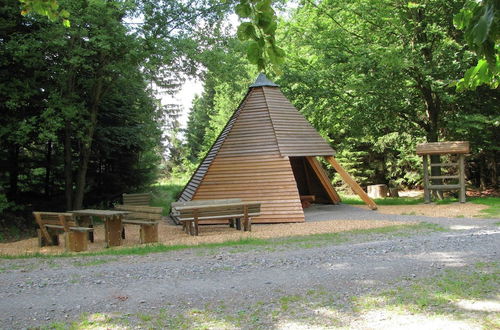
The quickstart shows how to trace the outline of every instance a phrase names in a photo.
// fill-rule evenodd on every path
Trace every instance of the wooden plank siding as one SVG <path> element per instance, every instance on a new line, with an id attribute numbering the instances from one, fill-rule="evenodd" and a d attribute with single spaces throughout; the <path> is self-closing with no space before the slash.
<path id="1" fill-rule="evenodd" d="M 263 87 L 263 91 L 265 96 L 280 152 L 282 156 L 320 156 L 335 155 L 334 151 L 305 118 L 286 98 L 277 87 Z"/>
<path id="2" fill-rule="evenodd" d="M 194 174 L 182 192 L 178 201 L 239 198 L 245 201 L 261 201 L 261 214 L 251 221 L 254 223 L 304 222 L 304 215 L 296 182 L 289 157 L 316 156 L 327 156 L 336 154 L 331 147 L 285 97 L 277 87 L 265 86 L 257 86 L 251 88 Z"/>
<path id="3" fill-rule="evenodd" d="M 227 135 L 230 131 L 235 122 L 238 115 L 248 100 L 248 96 L 249 96 L 252 90 L 249 90 L 246 96 L 243 100 L 238 108 L 233 114 L 220 134 L 205 157 L 200 164 L 184 188 L 181 192 L 179 196 L 178 201 L 188 201 L 192 200 L 195 193 L 203 179 L 210 165 L 215 158 Z"/>
<path id="4" fill-rule="evenodd" d="M 262 88 L 253 88 L 247 97 L 244 107 L 233 124 L 216 156 L 194 195 L 192 200 L 235 198 L 240 198 L 245 201 L 261 201 L 261 215 L 251 221 L 254 223 L 293 222 L 304 222 L 304 216 L 296 184 L 288 157 L 281 157 Z"/>

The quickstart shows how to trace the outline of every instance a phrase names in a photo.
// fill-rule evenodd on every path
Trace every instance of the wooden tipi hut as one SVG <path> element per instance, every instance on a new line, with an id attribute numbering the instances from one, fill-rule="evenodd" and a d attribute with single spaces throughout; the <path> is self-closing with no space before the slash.
<path id="1" fill-rule="evenodd" d="M 181 193 L 178 201 L 237 198 L 247 201 L 261 201 L 261 215 L 253 219 L 252 223 L 304 222 L 304 214 L 301 202 L 301 196 L 314 196 L 315 202 L 337 204 L 340 200 L 325 172 L 315 156 L 324 156 L 371 208 L 377 208 L 374 203 L 340 166 L 333 157 L 335 152 L 330 146 L 286 98 L 280 90 L 278 85 L 269 80 L 261 73 L 249 89 L 247 94 Z"/>

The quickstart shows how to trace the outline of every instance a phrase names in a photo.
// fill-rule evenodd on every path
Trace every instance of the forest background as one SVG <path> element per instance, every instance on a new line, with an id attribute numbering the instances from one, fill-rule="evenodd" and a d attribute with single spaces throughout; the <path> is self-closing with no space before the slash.
<path id="1" fill-rule="evenodd" d="M 472 82 L 471 67 L 480 81 L 498 68 L 498 1 L 438 0 L 407 1 L 369 0 L 308 0 L 297 2 L 258 0 L 254 1 L 180 0 L 159 1 L 65 0 L 47 2 L 64 17 L 64 22 L 32 12 L 22 12 L 27 1 L 3 0 L 0 9 L 0 223 L 3 227 L 30 227 L 32 210 L 62 211 L 91 206 L 106 207 L 120 200 L 121 193 L 143 191 L 161 179 L 186 181 L 202 159 L 242 99 L 261 68 L 267 68 L 268 75 L 337 152 L 337 158 L 361 184 L 384 183 L 402 188 L 418 187 L 422 182 L 421 159 L 415 155 L 415 144 L 426 141 L 469 140 L 473 150 L 467 160 L 467 180 L 470 187 L 498 189 L 500 118 L 498 76 L 489 77 L 490 86 Z M 186 128 L 180 128 L 178 105 L 161 105 L 159 90 L 173 95 L 188 77 L 201 80 L 205 90 L 193 100 Z M 483 44 L 493 41 L 494 55 L 482 53 L 472 45 L 464 23 L 473 17 L 476 9 L 486 20 Z M 236 31 L 227 18 L 235 12 L 244 20 L 254 19 L 258 24 L 242 23 Z M 481 67 L 481 56 L 491 60 Z M 335 185 L 342 184 L 331 172 Z M 489 3 L 496 5 L 490 16 Z"/>

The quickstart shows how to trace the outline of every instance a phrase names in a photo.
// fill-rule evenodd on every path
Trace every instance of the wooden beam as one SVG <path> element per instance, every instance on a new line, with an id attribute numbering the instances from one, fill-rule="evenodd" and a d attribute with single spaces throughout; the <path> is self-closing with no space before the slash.
<path id="1" fill-rule="evenodd" d="M 330 163 L 339 174 L 342 178 L 353 190 L 369 207 L 370 209 L 375 210 L 377 209 L 377 205 L 375 203 L 364 191 L 359 185 L 343 168 L 337 161 L 333 156 L 325 156 L 324 159 Z"/>
<path id="2" fill-rule="evenodd" d="M 327 193 L 333 204 L 337 204 L 341 201 L 340 197 L 335 190 L 330 181 L 326 173 L 319 162 L 316 157 L 310 156 L 305 157 L 313 170 L 320 181 L 323 187 Z"/>
<path id="3" fill-rule="evenodd" d="M 429 172 L 428 155 L 423 155 L 423 170 L 424 175 L 423 179 L 424 187 L 424 203 L 428 204 L 429 203 L 431 202 L 429 186 Z"/>
<path id="4" fill-rule="evenodd" d="M 465 176 L 465 155 L 460 153 L 459 158 L 459 177 L 460 193 L 459 197 L 460 203 L 465 203 L 466 201 L 466 197 Z"/>
<path id="5" fill-rule="evenodd" d="M 35 220 L 39 226 L 40 227 L 40 231 L 42 235 L 45 239 L 47 243 L 47 244 L 51 244 L 52 242 L 51 236 L 49 234 L 41 218 L 41 215 L 37 212 L 33 212 L 33 213 Z"/>

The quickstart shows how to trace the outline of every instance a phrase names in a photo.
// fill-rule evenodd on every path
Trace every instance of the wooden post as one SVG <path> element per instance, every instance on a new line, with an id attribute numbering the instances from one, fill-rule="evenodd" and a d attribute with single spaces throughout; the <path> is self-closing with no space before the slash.
<path id="1" fill-rule="evenodd" d="M 423 164 L 424 176 L 423 180 L 424 186 L 424 203 L 428 204 L 429 203 L 431 202 L 429 186 L 429 178 L 428 159 L 428 155 L 424 154 L 423 157 Z"/>
<path id="2" fill-rule="evenodd" d="M 107 247 L 118 246 L 120 246 L 122 238 L 121 237 L 122 225 L 121 216 L 111 216 L 113 217 L 108 217 L 105 219 L 105 223 L 106 241 Z"/>
<path id="3" fill-rule="evenodd" d="M 459 172 L 459 183 L 460 187 L 459 198 L 460 203 L 465 203 L 466 201 L 466 197 L 465 176 L 465 155 L 460 153 L 459 158 L 458 166 Z"/>
<path id="4" fill-rule="evenodd" d="M 158 224 L 152 224 L 150 225 L 142 224 L 140 228 L 140 240 L 141 244 L 148 243 L 154 243 L 158 242 Z"/>
<path id="5" fill-rule="evenodd" d="M 85 215 L 78 215 L 77 217 L 76 215 L 76 220 L 79 226 L 93 228 L 93 220 L 91 216 Z M 89 231 L 88 233 L 88 237 L 89 241 L 93 243 L 94 241 L 94 235 L 93 231 Z"/>
<path id="6" fill-rule="evenodd" d="M 251 226 L 248 214 L 248 206 L 246 205 L 244 205 L 244 231 L 251 231 Z"/>
<path id="7" fill-rule="evenodd" d="M 88 240 L 88 237 L 86 232 L 78 231 L 68 231 L 70 232 L 65 232 L 65 242 L 66 250 L 72 251 L 73 252 L 77 252 L 86 251 L 88 246 L 87 244 Z"/>
<path id="8" fill-rule="evenodd" d="M 377 205 L 375 203 L 363 190 L 358 184 L 342 167 L 336 160 L 333 156 L 325 156 L 324 158 L 332 165 L 337 172 L 348 185 L 352 188 L 355 193 L 359 195 L 362 200 L 368 205 L 370 209 L 375 210 L 377 209 Z"/>
<path id="9" fill-rule="evenodd" d="M 198 210 L 195 209 L 194 212 L 194 235 L 197 236 L 198 236 Z"/>
<path id="10" fill-rule="evenodd" d="M 40 233 L 42 234 L 39 236 L 44 238 L 39 240 L 40 246 L 44 246 L 44 239 L 46 243 L 46 244 L 50 245 L 52 243 L 52 239 L 50 234 L 48 232 L 41 219 L 41 217 L 39 213 L 35 212 L 33 213 L 34 215 L 35 221 L 36 221 L 40 228 Z"/>
<path id="11" fill-rule="evenodd" d="M 316 158 L 311 156 L 307 156 L 306 159 L 320 181 L 323 187 L 327 193 L 331 200 L 333 204 L 338 204 L 341 200 L 339 196 L 333 187 L 326 173 L 319 162 Z"/>

